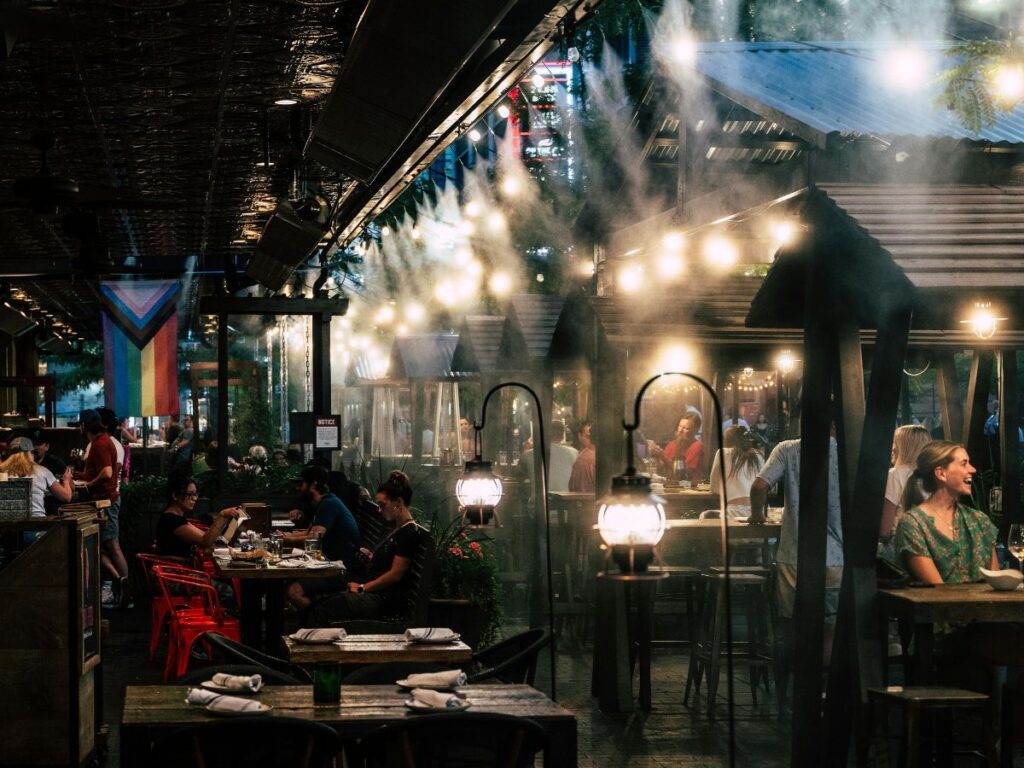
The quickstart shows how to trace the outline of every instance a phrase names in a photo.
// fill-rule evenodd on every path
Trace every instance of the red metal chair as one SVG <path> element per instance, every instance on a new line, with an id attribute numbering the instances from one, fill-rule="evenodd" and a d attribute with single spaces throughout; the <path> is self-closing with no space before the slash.
<path id="1" fill-rule="evenodd" d="M 164 671 L 164 683 L 172 677 L 179 677 L 187 672 L 193 643 L 206 632 L 216 632 L 240 643 L 241 637 L 239 621 L 226 615 L 222 608 L 215 588 L 205 574 L 186 574 L 167 570 L 157 565 L 152 571 L 164 596 L 170 604 L 173 589 L 181 590 L 189 601 L 198 597 L 204 603 L 201 612 L 190 610 L 168 612 L 169 628 L 168 653 Z"/>
<path id="2" fill-rule="evenodd" d="M 202 599 L 190 601 L 184 596 L 172 595 L 170 603 L 161 592 L 152 573 L 153 567 L 161 567 L 165 569 L 194 574 L 201 572 L 186 567 L 179 562 L 144 553 L 137 553 L 136 557 L 141 564 L 151 599 L 151 631 L 148 655 L 151 661 L 155 656 L 169 612 L 190 609 L 202 610 Z"/>

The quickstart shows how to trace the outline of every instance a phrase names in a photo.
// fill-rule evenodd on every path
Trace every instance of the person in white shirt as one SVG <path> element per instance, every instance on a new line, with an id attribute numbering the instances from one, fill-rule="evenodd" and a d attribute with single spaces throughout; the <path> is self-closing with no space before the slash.
<path id="1" fill-rule="evenodd" d="M 551 437 L 548 465 L 548 481 L 547 488 L 548 492 L 567 492 L 572 469 L 579 453 L 574 447 L 565 442 L 566 430 L 564 420 L 553 420 L 550 425 Z M 534 470 L 533 461 L 533 447 L 522 453 L 520 466 L 532 483 Z"/>
<path id="2" fill-rule="evenodd" d="M 723 437 L 724 449 L 715 453 L 710 476 L 710 487 L 713 494 L 719 494 L 721 487 L 721 476 L 720 461 L 724 452 L 726 467 L 726 499 L 729 518 L 740 519 L 749 518 L 751 512 L 750 503 L 750 489 L 757 477 L 764 463 L 764 459 L 748 430 L 742 426 L 734 426 L 725 431 Z"/>
<path id="3" fill-rule="evenodd" d="M 31 500 L 31 517 L 45 517 L 45 499 L 47 495 L 53 495 L 59 503 L 70 503 L 73 493 L 73 484 L 70 468 L 67 468 L 62 478 L 57 479 L 50 470 L 34 461 L 32 453 L 34 446 L 31 440 L 26 437 L 18 437 L 11 441 L 9 448 L 12 456 L 20 453 L 25 455 L 26 467 L 31 466 L 31 475 L 33 482 Z"/>
<path id="4" fill-rule="evenodd" d="M 889 542 L 894 535 L 903 511 L 902 500 L 907 482 L 915 470 L 918 457 L 924 447 L 933 439 L 926 427 L 919 425 L 905 425 L 897 428 L 894 433 L 891 457 L 892 466 L 888 473 L 880 531 L 881 542 Z"/>

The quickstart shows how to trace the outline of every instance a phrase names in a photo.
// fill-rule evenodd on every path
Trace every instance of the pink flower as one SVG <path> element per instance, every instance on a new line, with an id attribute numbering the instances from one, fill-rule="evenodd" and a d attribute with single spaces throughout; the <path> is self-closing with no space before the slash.
<path id="1" fill-rule="evenodd" d="M 473 541 L 474 542 L 470 542 L 469 546 L 472 550 L 477 551 L 481 550 L 481 546 L 479 542 Z"/>
<path id="2" fill-rule="evenodd" d="M 459 547 L 453 547 L 448 551 L 452 554 L 458 557 L 462 557 L 464 555 Z"/>

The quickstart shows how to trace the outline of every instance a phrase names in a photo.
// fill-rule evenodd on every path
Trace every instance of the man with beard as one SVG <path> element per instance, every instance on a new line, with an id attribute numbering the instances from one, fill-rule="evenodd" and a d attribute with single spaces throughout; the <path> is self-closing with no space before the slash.
<path id="1" fill-rule="evenodd" d="M 360 542 L 359 528 L 353 515 L 345 505 L 330 489 L 328 471 L 320 466 L 310 465 L 303 468 L 298 479 L 298 489 L 300 501 L 303 506 L 313 510 L 313 521 L 308 531 L 297 531 L 283 535 L 284 543 L 302 548 L 307 537 L 316 536 L 321 538 L 324 559 L 345 562 L 348 572 L 359 567 L 358 553 Z M 311 579 L 294 582 L 288 587 L 288 598 L 300 611 L 308 608 L 314 596 L 345 590 L 346 579 Z"/>

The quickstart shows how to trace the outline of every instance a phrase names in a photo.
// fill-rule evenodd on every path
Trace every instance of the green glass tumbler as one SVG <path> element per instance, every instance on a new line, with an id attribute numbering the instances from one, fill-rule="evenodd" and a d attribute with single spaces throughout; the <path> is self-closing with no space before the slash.
<path id="1" fill-rule="evenodd" d="M 341 665 L 335 662 L 317 662 L 313 671 L 313 695 L 314 703 L 338 703 L 341 698 Z"/>

